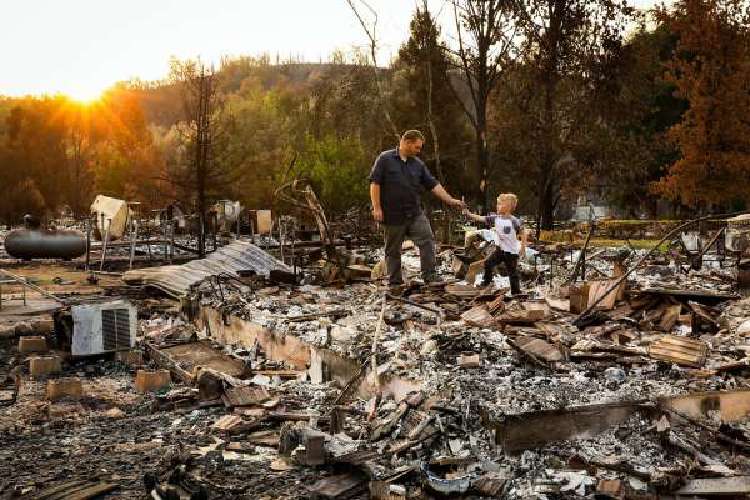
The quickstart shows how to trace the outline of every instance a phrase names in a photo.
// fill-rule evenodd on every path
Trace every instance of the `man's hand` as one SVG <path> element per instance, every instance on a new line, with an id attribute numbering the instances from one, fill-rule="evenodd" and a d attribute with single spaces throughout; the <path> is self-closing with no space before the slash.
<path id="1" fill-rule="evenodd" d="M 383 222 L 383 212 L 381 208 L 374 208 L 372 211 L 373 217 L 375 221 L 379 222 Z"/>
<path id="2" fill-rule="evenodd" d="M 464 201 L 453 198 L 451 198 L 448 202 L 449 205 L 456 208 L 462 209 L 466 209 L 466 205 Z"/>

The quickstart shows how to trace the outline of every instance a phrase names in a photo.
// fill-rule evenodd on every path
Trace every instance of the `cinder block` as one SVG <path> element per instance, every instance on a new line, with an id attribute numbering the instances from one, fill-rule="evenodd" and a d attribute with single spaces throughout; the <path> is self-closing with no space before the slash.
<path id="1" fill-rule="evenodd" d="M 62 366 L 61 359 L 57 356 L 34 356 L 29 359 L 29 365 L 30 375 L 33 377 L 38 377 L 58 373 L 62 371 Z"/>
<path id="2" fill-rule="evenodd" d="M 0 338 L 7 339 L 14 338 L 16 335 L 15 330 L 15 326 L 11 324 L 9 325 L 0 325 Z"/>
<path id="3" fill-rule="evenodd" d="M 74 377 L 67 378 L 51 379 L 47 381 L 46 394 L 47 399 L 51 401 L 56 401 L 65 398 L 79 399 L 83 396 L 82 384 L 80 378 Z"/>
<path id="4" fill-rule="evenodd" d="M 115 356 L 116 361 L 120 362 L 129 366 L 142 366 L 144 363 L 143 359 L 143 355 L 141 351 L 131 350 L 126 351 L 116 351 Z"/>
<path id="5" fill-rule="evenodd" d="M 23 353 L 38 352 L 45 352 L 48 350 L 46 340 L 46 338 L 42 336 L 25 336 L 19 338 L 18 350 Z"/>
<path id="6" fill-rule="evenodd" d="M 137 392 L 142 393 L 154 391 L 158 390 L 170 384 L 171 382 L 171 373 L 167 370 L 138 370 L 136 374 L 135 385 Z"/>
<path id="7" fill-rule="evenodd" d="M 40 317 L 30 321 L 30 326 L 32 331 L 38 335 L 45 334 L 51 334 L 54 330 L 54 321 L 52 317 Z"/>

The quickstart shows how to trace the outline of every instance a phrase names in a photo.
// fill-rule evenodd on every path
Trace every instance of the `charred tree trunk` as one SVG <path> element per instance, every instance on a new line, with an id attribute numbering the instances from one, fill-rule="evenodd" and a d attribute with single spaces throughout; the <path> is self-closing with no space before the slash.
<path id="1" fill-rule="evenodd" d="M 543 139 L 542 144 L 543 151 L 540 168 L 540 177 L 538 185 L 538 221 L 537 232 L 543 229 L 548 230 L 553 228 L 553 218 L 557 185 L 557 145 L 559 141 L 555 112 L 555 100 L 558 80 L 559 48 L 565 5 L 565 0 L 551 2 L 556 8 L 550 7 L 550 25 L 547 34 L 542 43 L 546 53 L 546 60 L 542 66 L 542 77 L 544 93 L 542 120 Z"/>
<path id="2" fill-rule="evenodd" d="M 198 248 L 199 258 L 204 258 L 206 254 L 207 179 L 209 167 L 211 143 L 210 116 L 211 111 L 212 75 L 207 74 L 203 68 L 198 78 L 198 101 L 196 123 L 195 161 L 194 165 L 196 178 L 196 201 L 199 223 Z"/>
<path id="3" fill-rule="evenodd" d="M 488 181 L 490 160 L 486 137 L 486 123 L 482 120 L 478 120 L 478 124 L 476 132 L 477 163 L 478 177 L 479 181 L 477 195 L 477 199 L 481 204 L 484 214 L 491 208 L 488 192 Z"/>

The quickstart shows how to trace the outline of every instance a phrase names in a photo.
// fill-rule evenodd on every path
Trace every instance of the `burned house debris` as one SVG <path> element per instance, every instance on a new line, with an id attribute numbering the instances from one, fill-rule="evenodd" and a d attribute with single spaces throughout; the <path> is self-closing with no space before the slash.
<path id="1" fill-rule="evenodd" d="M 0 277 L 0 451 L 2 498 L 405 498 L 742 498 L 750 494 L 750 299 L 746 298 L 744 218 L 711 217 L 659 229 L 645 250 L 628 245 L 592 247 L 594 229 L 583 223 L 571 229 L 570 242 L 539 238 L 520 264 L 524 294 L 510 296 L 507 276 L 496 276 L 490 287 L 480 287 L 482 260 L 493 250 L 481 233 L 465 227 L 464 245 L 441 245 L 438 282 L 384 287 L 382 252 L 363 235 L 346 235 L 325 217 L 311 189 L 290 186 L 318 232 L 318 241 L 301 241 L 264 213 L 245 227 L 270 226 L 263 236 L 217 236 L 217 246 L 205 259 L 193 260 L 188 233 L 174 241 L 174 230 L 148 232 L 145 220 L 137 231 L 127 217 L 107 262 L 105 224 L 98 262 L 89 252 L 70 261 L 3 259 Z M 417 249 L 407 241 L 403 260 L 407 276 L 418 275 Z M 241 217 L 224 224 L 224 231 L 237 231 Z M 145 257 L 153 250 L 151 262 L 132 258 L 134 247 Z M 287 230 L 299 222 L 284 218 Z"/>

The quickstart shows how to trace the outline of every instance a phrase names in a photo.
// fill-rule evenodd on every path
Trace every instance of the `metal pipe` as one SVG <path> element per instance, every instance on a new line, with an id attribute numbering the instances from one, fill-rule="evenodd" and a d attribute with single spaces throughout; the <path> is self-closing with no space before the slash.
<path id="1" fill-rule="evenodd" d="M 133 219 L 131 222 L 131 246 L 130 250 L 129 269 L 132 269 L 133 262 L 135 255 L 135 246 L 137 238 L 137 220 Z"/>
<path id="2" fill-rule="evenodd" d="M 102 252 L 100 266 L 100 271 L 103 270 L 103 267 L 106 256 L 107 245 L 112 221 L 111 219 L 108 219 L 109 224 L 107 226 L 102 244 Z"/>
<path id="3" fill-rule="evenodd" d="M 86 238 L 86 249 L 85 270 L 88 272 L 90 269 L 90 260 L 91 244 L 91 240 L 92 224 L 90 214 L 86 221 L 86 231 L 87 229 Z"/>

